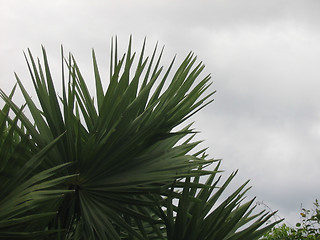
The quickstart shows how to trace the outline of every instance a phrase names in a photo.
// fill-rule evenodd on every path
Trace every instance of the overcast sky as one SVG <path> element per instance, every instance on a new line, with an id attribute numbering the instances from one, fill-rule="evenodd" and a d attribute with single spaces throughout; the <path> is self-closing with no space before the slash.
<path id="1" fill-rule="evenodd" d="M 214 102 L 195 117 L 195 127 L 202 132 L 198 137 L 205 140 L 204 146 L 209 146 L 209 153 L 211 157 L 223 159 L 222 167 L 228 175 L 233 170 L 240 169 L 235 183 L 239 185 L 249 178 L 253 187 L 248 196 L 257 196 L 257 201 L 262 201 L 274 210 L 279 209 L 278 214 L 292 224 L 299 219 L 298 215 L 301 203 L 308 208 L 316 198 L 320 199 L 319 183 L 320 159 L 320 0 L 313 0 L 171 0 L 118 0 L 114 1 L 102 0 L 0 0 L 0 87 L 7 92 L 16 84 L 12 73 L 16 71 L 25 84 L 31 89 L 30 82 L 22 52 L 30 47 L 35 56 L 40 56 L 40 44 L 46 47 L 54 74 L 60 75 L 60 44 L 75 55 L 83 71 L 93 80 L 91 64 L 91 48 L 95 48 L 100 64 L 107 67 L 109 46 L 111 37 L 117 35 L 121 46 L 126 47 L 129 36 L 133 35 L 135 49 L 138 51 L 146 35 L 151 50 L 157 41 L 166 47 L 164 65 L 168 65 L 170 59 L 177 53 L 181 60 L 191 49 L 206 66 L 205 73 L 212 73 L 214 83 L 211 90 L 217 90 Z"/>

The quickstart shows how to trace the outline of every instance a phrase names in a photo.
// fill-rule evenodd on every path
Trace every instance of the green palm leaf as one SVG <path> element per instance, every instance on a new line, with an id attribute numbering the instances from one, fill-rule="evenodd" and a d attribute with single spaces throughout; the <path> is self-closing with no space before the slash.
<path id="1" fill-rule="evenodd" d="M 183 190 L 178 197 L 168 197 L 164 208 L 160 205 L 158 209 L 158 214 L 163 220 L 166 226 L 167 234 L 167 239 L 178 240 L 192 240 L 197 239 L 210 240 L 219 239 L 223 240 L 254 239 L 258 239 L 266 231 L 279 222 L 279 221 L 262 228 L 260 227 L 267 222 L 275 213 L 267 214 L 263 212 L 253 215 L 251 214 L 254 208 L 250 208 L 254 199 L 242 204 L 244 195 L 248 189 L 245 189 L 247 182 L 240 187 L 226 199 L 222 202 L 221 195 L 235 176 L 236 172 L 230 175 L 230 176 L 221 187 L 217 187 L 221 177 L 214 181 L 220 165 L 220 162 L 200 190 L 198 186 L 194 186 L 195 183 L 199 183 L 200 177 L 194 178 L 192 182 L 190 178 L 186 178 L 183 182 Z M 178 199 L 178 203 L 176 207 L 177 201 L 174 199 Z"/>
<path id="2" fill-rule="evenodd" d="M 14 102 L 11 97 L 0 91 L 0 95 L 6 101 L 6 109 L 11 109 L 16 115 L 16 119 L 8 120 L 14 127 L 18 120 L 24 128 L 15 127 L 22 139 L 30 140 L 29 152 L 41 157 L 31 160 L 35 167 L 26 184 L 32 180 L 37 187 L 34 194 L 39 201 L 31 204 L 34 208 L 42 206 L 42 210 L 56 208 L 58 212 L 47 225 L 48 232 L 59 231 L 58 239 L 109 239 L 114 240 L 161 239 L 241 239 L 248 236 L 254 238 L 265 230 L 259 228 L 271 215 L 258 214 L 252 216 L 252 201 L 242 204 L 246 183 L 218 206 L 216 206 L 223 192 L 233 178 L 234 174 L 214 193 L 219 181 L 215 179 L 219 167 L 219 163 L 214 171 L 206 170 L 207 166 L 218 161 L 206 158 L 205 149 L 193 153 L 200 142 L 196 142 L 192 140 L 195 133 L 190 124 L 184 127 L 180 125 L 212 101 L 213 92 L 206 94 L 211 83 L 209 75 L 199 79 L 204 68 L 203 63 L 197 63 L 196 57 L 190 52 L 171 76 L 175 58 L 166 70 L 161 64 L 163 48 L 158 55 L 156 46 L 150 58 L 145 57 L 145 41 L 139 55 L 132 53 L 132 42 L 130 38 L 127 52 L 118 58 L 117 40 L 113 41 L 111 47 L 110 76 L 108 87 L 104 90 L 95 52 L 92 51 L 96 101 L 92 95 L 74 57 L 70 54 L 65 59 L 62 47 L 62 95 L 58 96 L 52 77 L 46 52 L 43 47 L 43 60 L 34 59 L 29 49 L 25 56 L 39 103 L 35 103 L 24 87 L 21 80 L 16 76 L 17 82 L 32 117 L 29 119 Z M 64 192 L 69 192 L 60 201 L 50 200 L 48 196 Z M 258 219 L 243 231 L 237 230 L 253 219 Z M 200 183 L 200 178 L 205 175 L 209 178 L 205 184 Z M 57 192 L 47 192 L 46 187 L 54 187 Z M 40 201 L 45 196 L 47 208 Z M 22 189 L 24 184 L 15 188 Z M 43 179 L 38 184 L 36 179 Z"/>
<path id="3" fill-rule="evenodd" d="M 61 200 L 63 194 L 70 193 L 70 190 L 59 189 L 55 187 L 64 182 L 72 176 L 53 178 L 58 171 L 70 164 L 66 163 L 53 168 L 42 171 L 37 171 L 38 167 L 44 159 L 46 154 L 52 149 L 59 139 L 59 137 L 53 141 L 36 154 L 32 154 L 32 141 L 26 135 L 22 135 L 23 129 L 17 125 L 20 111 L 16 118 L 12 121 L 8 119 L 9 108 L 6 104 L 1 112 L 0 127 L 1 125 L 0 148 L 0 190 L 1 194 L 0 201 L 0 239 L 43 239 L 43 237 L 48 235 L 55 236 L 58 230 L 48 230 L 46 224 L 56 215 L 57 207 L 47 207 L 43 208 L 43 205 L 51 202 L 52 200 L 57 201 Z M 13 93 L 8 97 L 11 99 Z"/>
<path id="4" fill-rule="evenodd" d="M 120 239 L 120 233 L 125 232 L 139 239 L 145 239 L 139 231 L 133 231 L 130 224 L 124 224 L 129 218 L 139 222 L 144 215 L 143 221 L 153 227 L 154 221 L 151 211 L 141 212 L 136 206 L 143 208 L 153 203 L 152 194 L 166 195 L 172 182 L 182 177 L 208 174 L 207 171 L 197 171 L 199 166 L 206 165 L 215 160 L 207 160 L 188 154 L 199 142 L 187 142 L 179 144 L 180 140 L 194 132 L 189 126 L 176 132 L 172 130 L 209 102 L 212 93 L 200 98 L 208 87 L 210 75 L 191 88 L 204 67 L 201 63 L 194 67 L 196 58 L 190 53 L 177 70 L 168 88 L 163 88 L 173 64 L 162 76 L 163 67 L 160 67 L 162 50 L 157 60 L 155 48 L 150 62 L 144 56 L 145 42 L 136 68 L 132 75 L 132 68 L 136 54 L 131 54 L 131 38 L 127 52 L 118 62 L 117 43 L 112 49 L 111 78 L 107 89 L 103 90 L 95 54 L 93 51 L 93 63 L 96 86 L 97 102 L 94 102 L 74 57 L 70 55 L 65 61 L 68 71 L 68 83 L 65 82 L 65 71 L 63 67 L 63 93 L 60 97 L 56 94 L 46 53 L 43 47 L 43 65 L 34 59 L 28 50 L 28 64 L 31 76 L 41 107 L 37 107 L 17 76 L 17 80 L 33 119 L 32 123 L 22 112 L 19 118 L 38 147 L 43 148 L 55 138 L 65 133 L 42 162 L 40 167 L 46 169 L 72 161 L 73 165 L 60 171 L 60 175 L 81 174 L 66 183 L 67 188 L 75 191 L 74 195 L 65 197 L 60 207 L 59 215 L 54 224 L 70 230 L 81 227 L 84 239 Z M 20 108 L 2 92 L 2 97 L 17 115 Z"/>

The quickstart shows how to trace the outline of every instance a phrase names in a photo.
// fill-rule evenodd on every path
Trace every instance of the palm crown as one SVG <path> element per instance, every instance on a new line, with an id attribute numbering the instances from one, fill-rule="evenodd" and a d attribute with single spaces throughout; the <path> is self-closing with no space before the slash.
<path id="1" fill-rule="evenodd" d="M 252 200 L 242 204 L 246 190 L 246 182 L 225 200 L 221 201 L 221 195 L 235 175 L 235 172 L 220 186 L 218 176 L 220 160 L 209 159 L 204 150 L 194 151 L 199 142 L 192 140 L 195 133 L 190 124 L 184 127 L 180 125 L 202 108 L 211 102 L 213 92 L 204 94 L 210 85 L 210 75 L 196 82 L 204 67 L 203 63 L 196 63 L 196 58 L 191 52 L 180 65 L 170 81 L 168 80 L 174 64 L 174 59 L 166 70 L 160 65 L 162 50 L 157 55 L 157 46 L 150 58 L 144 57 L 145 41 L 139 56 L 131 52 L 131 38 L 127 52 L 118 59 L 117 40 L 113 41 L 111 48 L 110 78 L 107 90 L 103 89 L 94 50 L 92 54 L 96 91 L 94 100 L 75 60 L 71 54 L 65 59 L 62 48 L 62 96 L 57 96 L 45 49 L 43 48 L 43 62 L 34 58 L 29 50 L 26 57 L 30 73 L 40 106 L 33 101 L 16 74 L 16 78 L 32 117 L 28 119 L 21 108 L 12 101 L 13 91 L 9 96 L 1 91 L 1 95 L 6 104 L 1 112 L 1 152 L 0 166 L 1 190 L 7 194 L 0 197 L 0 238 L 59 239 L 166 239 L 176 240 L 199 239 L 256 239 L 273 226 L 260 227 L 273 215 L 262 212 L 253 215 Z M 9 117 L 9 108 L 15 115 L 14 119 Z M 212 171 L 207 168 L 211 163 L 216 165 Z M 134 70 L 133 63 L 137 57 L 137 64 Z"/>

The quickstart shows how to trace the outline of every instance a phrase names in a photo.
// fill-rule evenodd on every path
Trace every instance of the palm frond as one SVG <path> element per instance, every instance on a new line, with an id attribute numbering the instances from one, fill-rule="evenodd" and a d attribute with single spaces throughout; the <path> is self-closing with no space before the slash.
<path id="1" fill-rule="evenodd" d="M 196 157 L 189 153 L 197 146 L 199 142 L 187 142 L 179 144 L 180 140 L 194 132 L 189 126 L 177 131 L 172 131 L 198 110 L 210 102 L 213 92 L 201 97 L 210 84 L 210 76 L 206 77 L 192 88 L 204 67 L 202 63 L 195 65 L 196 59 L 191 52 L 177 70 L 168 88 L 164 88 L 174 60 L 163 75 L 164 68 L 160 66 L 162 51 L 158 57 L 155 49 L 150 60 L 144 57 L 145 41 L 138 59 L 137 67 L 133 73 L 132 67 L 137 54 L 131 52 L 132 45 L 130 40 L 128 50 L 119 61 L 118 56 L 117 42 L 112 44 L 111 75 L 108 89 L 103 89 L 95 52 L 92 52 L 94 73 L 96 88 L 96 102 L 89 91 L 75 58 L 70 53 L 68 58 L 62 58 L 68 72 L 68 84 L 64 79 L 65 70 L 63 66 L 63 92 L 61 97 L 57 95 L 50 70 L 46 52 L 43 47 L 43 65 L 39 60 L 35 60 L 29 50 L 26 56 L 31 77 L 40 103 L 39 108 L 27 92 L 18 76 L 17 81 L 33 118 L 31 122 L 19 109 L 10 98 L 2 92 L 1 96 L 16 114 L 34 142 L 40 149 L 62 134 L 61 138 L 40 165 L 42 169 L 51 168 L 72 161 L 72 165 L 60 172 L 61 176 L 79 174 L 79 176 L 65 182 L 66 188 L 74 190 L 74 194 L 65 197 L 60 207 L 58 218 L 54 224 L 70 230 L 75 226 L 84 229 L 84 238 L 88 239 L 98 237 L 108 239 L 120 239 L 119 234 L 124 231 L 139 239 L 144 239 L 138 231 L 133 231 L 125 222 L 128 217 L 137 222 L 142 214 L 135 206 L 145 206 L 153 202 L 147 201 L 145 195 L 166 194 L 172 182 L 183 177 L 209 174 L 205 171 L 197 171 L 198 167 L 215 161 Z M 148 215 L 144 218 L 152 223 L 154 219 Z"/>
<path id="2" fill-rule="evenodd" d="M 56 214 L 57 208 L 42 207 L 43 205 L 53 200 L 57 201 L 61 200 L 63 195 L 73 191 L 55 188 L 73 176 L 67 176 L 56 178 L 57 172 L 66 167 L 70 163 L 66 163 L 43 171 L 37 171 L 38 167 L 44 159 L 46 154 L 53 148 L 59 139 L 57 138 L 41 150 L 36 154 L 32 154 L 32 141 L 19 125 L 18 122 L 20 111 L 16 118 L 11 121 L 8 119 L 9 109 L 6 104 L 1 111 L 1 118 L 0 123 L 1 127 L 0 162 L 0 190 L 1 194 L 0 201 L 0 239 L 43 239 L 43 237 L 54 236 L 58 230 L 48 230 L 46 225 Z M 11 100 L 12 93 L 9 97 Z"/>
<path id="3" fill-rule="evenodd" d="M 248 182 L 241 186 L 222 202 L 221 198 L 222 194 L 235 176 L 236 172 L 232 173 L 228 179 L 221 186 L 217 186 L 220 181 L 220 177 L 215 181 L 220 164 L 220 162 L 202 187 L 194 186 L 194 183 L 199 183 L 200 177 L 195 178 L 191 180 L 191 178 L 187 178 L 183 180 L 183 191 L 173 197 L 168 197 L 164 207 L 159 204 L 158 214 L 165 224 L 167 232 L 167 239 L 177 240 L 210 239 L 234 240 L 239 239 L 258 239 L 268 229 L 272 228 L 277 222 L 261 228 L 275 213 L 267 214 L 263 212 L 253 215 L 251 214 L 254 208 L 252 207 L 253 199 L 243 204 L 244 195 L 249 188 L 245 188 Z"/>
<path id="4" fill-rule="evenodd" d="M 14 128 L 7 128 L 0 124 L 0 129 L 8 129 L 1 141 L 3 156 L 10 156 L 13 151 L 6 151 L 5 145 L 20 147 L 33 156 L 28 161 L 20 162 L 20 166 L 24 166 L 20 172 L 11 166 L 19 181 L 25 179 L 24 183 L 15 181 L 4 190 L 8 192 L 12 190 L 12 196 L 19 209 L 7 212 L 5 216 L 17 216 L 15 220 L 5 219 L 18 223 L 29 217 L 24 214 L 30 201 L 33 221 L 43 216 L 44 210 L 53 209 L 57 211 L 46 226 L 49 235 L 56 231 L 60 239 L 109 239 L 114 240 L 177 239 L 254 239 L 267 228 L 260 228 L 272 215 L 263 213 L 252 215 L 252 200 L 242 204 L 246 190 L 246 182 L 221 204 L 221 195 L 234 177 L 235 173 L 231 175 L 221 187 L 217 188 L 219 181 L 216 177 L 220 164 L 218 160 L 208 159 L 204 149 L 196 150 L 201 142 L 192 140 L 196 133 L 192 128 L 192 124 L 182 127 L 183 123 L 212 101 L 213 92 L 207 93 L 211 84 L 209 75 L 200 78 L 204 68 L 203 62 L 198 63 L 193 53 L 189 53 L 173 74 L 174 58 L 167 69 L 161 66 L 163 47 L 159 54 L 156 46 L 150 58 L 145 56 L 146 39 L 139 54 L 132 53 L 132 39 L 130 38 L 127 51 L 121 56 L 118 52 L 117 38 L 111 45 L 110 74 L 107 88 L 103 89 L 103 78 L 99 71 L 97 58 L 94 49 L 92 53 L 95 86 L 95 97 L 90 93 L 89 88 L 73 55 L 65 56 L 61 47 L 62 63 L 62 96 L 57 95 L 46 51 L 42 46 L 43 60 L 35 59 L 29 49 L 25 56 L 39 103 L 38 105 L 26 90 L 20 78 L 16 75 L 17 82 L 31 115 L 31 120 L 26 116 L 20 107 L 16 105 L 12 99 L 13 92 L 8 96 L 0 90 L 0 95 L 6 103 L 1 119 L 5 119 Z M 257 220 L 243 231 L 238 230 L 252 220 Z M 212 171 L 205 168 L 212 163 L 217 163 L 217 167 Z M 0 170 L 9 162 L 6 157 L 0 163 Z M 12 119 L 8 117 L 9 108 L 17 116 Z M 21 139 L 21 144 L 8 143 L 13 139 Z M 203 175 L 207 177 L 206 183 L 199 182 Z M 48 201 L 47 207 L 42 208 L 41 201 Z M 34 215 L 37 207 L 41 208 L 41 213 Z M 36 229 L 28 229 L 34 233 L 38 237 Z M 3 204 L 8 204 L 9 194 Z M 26 149 L 22 143 L 29 144 Z M 60 195 L 59 201 L 54 197 Z"/>

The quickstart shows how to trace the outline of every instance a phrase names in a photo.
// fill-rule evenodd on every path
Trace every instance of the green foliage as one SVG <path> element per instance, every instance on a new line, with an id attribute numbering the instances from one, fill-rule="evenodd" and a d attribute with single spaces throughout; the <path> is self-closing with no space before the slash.
<path id="1" fill-rule="evenodd" d="M 6 104 L 0 112 L 0 193 L 0 239 L 43 239 L 57 232 L 58 230 L 51 230 L 45 229 L 50 220 L 56 215 L 56 210 L 52 205 L 53 202 L 62 199 L 63 195 L 72 191 L 63 189 L 56 186 L 75 176 L 69 176 L 57 177 L 57 173 L 70 164 L 67 163 L 63 164 L 44 170 L 36 171 L 37 167 L 44 161 L 45 157 L 55 145 L 60 138 L 59 137 L 40 150 L 35 150 L 36 146 L 32 145 L 28 134 L 25 132 L 23 127 L 19 127 L 18 120 L 22 109 L 19 110 L 16 117 L 12 120 L 8 119 L 9 110 L 9 106 Z M 11 99 L 14 89 L 8 98 Z"/>
<path id="2" fill-rule="evenodd" d="M 204 149 L 194 152 L 199 143 L 192 140 L 195 133 L 190 124 L 185 127 L 180 126 L 194 114 L 211 102 L 213 92 L 204 95 L 210 84 L 210 76 L 206 76 L 196 82 L 205 66 L 201 63 L 196 64 L 196 58 L 191 52 L 182 62 L 165 88 L 174 63 L 174 59 L 166 71 L 160 64 L 162 52 L 157 57 L 157 47 L 150 58 L 144 56 L 145 46 L 144 42 L 135 70 L 132 66 L 136 57 L 136 53 L 131 53 L 131 38 L 127 52 L 118 60 L 117 40 L 111 45 L 110 78 L 107 89 L 103 87 L 94 50 L 92 53 L 96 92 L 95 99 L 91 94 L 74 57 L 70 54 L 65 59 L 62 48 L 62 95 L 58 97 L 50 70 L 46 52 L 43 47 L 43 61 L 34 58 L 30 52 L 25 56 L 40 106 L 31 97 L 16 74 L 17 81 L 31 115 L 30 120 L 12 99 L 13 92 L 8 97 L 2 90 L 0 94 L 6 104 L 1 118 L 6 124 L 2 131 L 1 148 L 4 152 L 1 156 L 1 176 L 8 177 L 0 185 L 8 194 L 0 202 L 0 237 L 7 233 L 6 226 L 15 220 L 19 228 L 9 229 L 12 239 L 21 238 L 22 233 L 24 238 L 35 239 L 35 233 L 46 234 L 54 239 L 109 239 L 113 240 L 154 239 L 222 239 L 226 240 L 257 239 L 266 231 L 272 228 L 276 223 L 260 228 L 273 214 L 261 212 L 253 215 L 252 200 L 243 204 L 244 195 L 248 189 L 245 183 L 225 200 L 221 199 L 221 195 L 234 177 L 235 172 L 221 185 L 218 176 L 220 160 L 208 159 Z M 25 219 L 32 221 L 25 230 L 18 224 Z M 12 120 L 8 114 L 10 108 L 15 116 Z M 207 169 L 210 164 L 217 164 L 214 170 Z M 24 202 L 23 198 L 29 194 L 33 195 Z M 45 214 L 46 220 L 36 221 Z M 15 207 L 19 207 L 19 215 L 15 214 Z M 7 207 L 10 202 L 13 209 Z M 199 181 L 205 177 L 206 181 Z"/>
<path id="3" fill-rule="evenodd" d="M 300 222 L 296 223 L 296 227 L 290 227 L 283 223 L 280 227 L 275 227 L 263 236 L 260 240 L 320 240 L 320 212 L 319 203 L 317 198 L 314 203 L 314 208 L 310 210 L 308 209 L 302 208 L 300 214 L 301 218 Z"/>

